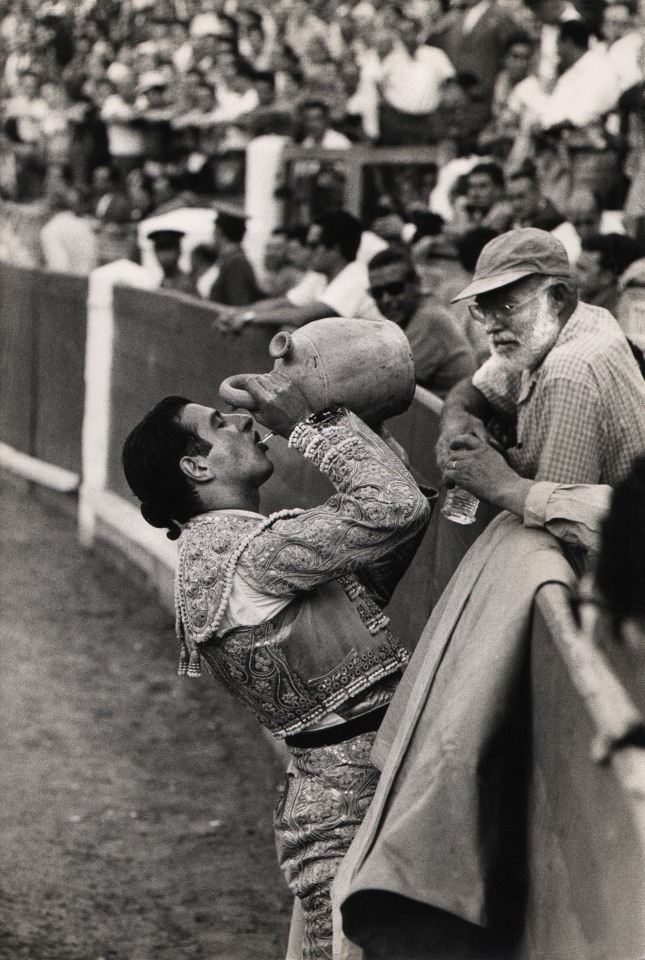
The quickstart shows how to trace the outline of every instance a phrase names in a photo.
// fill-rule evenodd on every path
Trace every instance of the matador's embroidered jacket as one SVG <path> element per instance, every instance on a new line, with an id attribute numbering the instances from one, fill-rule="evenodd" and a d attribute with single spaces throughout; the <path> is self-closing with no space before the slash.
<path id="1" fill-rule="evenodd" d="M 279 739 L 319 722 L 328 712 L 351 707 L 377 689 L 389 699 L 396 684 L 387 682 L 407 662 L 408 654 L 394 635 L 382 610 L 413 556 L 430 519 L 432 507 L 398 457 L 358 418 L 342 408 L 323 423 L 300 422 L 288 442 L 329 477 L 338 492 L 318 508 L 277 512 L 266 519 L 211 512 L 194 517 L 182 531 L 176 584 L 177 628 L 185 656 L 179 670 L 196 676 L 202 659 L 209 671 Z M 236 570 L 251 586 L 270 596 L 296 595 L 283 612 L 257 626 L 238 627 L 220 635 L 217 630 L 225 611 Z"/>

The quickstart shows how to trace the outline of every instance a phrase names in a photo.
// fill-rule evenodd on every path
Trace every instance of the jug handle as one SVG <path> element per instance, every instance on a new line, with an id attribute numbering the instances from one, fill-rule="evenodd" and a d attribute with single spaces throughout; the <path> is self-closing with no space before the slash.
<path id="1" fill-rule="evenodd" d="M 226 378 L 221 384 L 219 389 L 220 395 L 225 402 L 234 407 L 239 408 L 239 407 L 251 410 L 255 407 L 256 403 L 251 394 L 244 388 L 249 378 L 253 378 L 253 374 L 240 374 Z"/>

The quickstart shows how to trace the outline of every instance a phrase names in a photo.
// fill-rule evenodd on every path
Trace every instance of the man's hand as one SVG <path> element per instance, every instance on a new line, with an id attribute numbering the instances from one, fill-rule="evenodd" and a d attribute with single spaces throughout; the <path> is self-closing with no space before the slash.
<path id="1" fill-rule="evenodd" d="M 441 471 L 445 471 L 448 462 L 452 457 L 452 444 L 456 439 L 467 435 L 488 445 L 491 441 L 488 432 L 483 422 L 474 415 L 462 411 L 451 416 L 442 426 L 441 432 L 437 442 L 435 451 L 437 463 Z"/>
<path id="2" fill-rule="evenodd" d="M 238 334 L 249 321 L 245 316 L 246 307 L 244 311 L 234 310 L 221 311 L 214 323 L 214 327 L 220 332 L 225 333 Z"/>
<path id="3" fill-rule="evenodd" d="M 521 478 L 509 465 L 501 454 L 481 438 L 470 434 L 464 434 L 454 438 L 449 447 L 449 458 L 443 471 L 443 480 L 446 484 L 459 486 L 471 493 L 479 499 L 512 512 L 521 517 L 524 513 L 524 506 L 532 481 Z"/>
<path id="4" fill-rule="evenodd" d="M 294 426 L 302 419 L 314 412 L 299 388 L 281 373 L 276 371 L 264 375 L 256 374 L 241 375 L 235 378 L 235 387 L 247 391 L 253 401 L 247 408 L 258 422 L 276 434 L 288 438 Z"/>

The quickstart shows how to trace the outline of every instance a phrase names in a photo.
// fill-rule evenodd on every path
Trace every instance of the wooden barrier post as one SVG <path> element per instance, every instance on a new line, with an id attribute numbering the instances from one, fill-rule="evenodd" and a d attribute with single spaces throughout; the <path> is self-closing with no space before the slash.
<path id="1" fill-rule="evenodd" d="M 83 546 L 89 547 L 94 543 L 98 503 L 107 486 L 114 326 L 113 317 L 113 292 L 115 284 L 124 284 L 153 290 L 156 283 L 143 268 L 128 260 L 120 260 L 96 269 L 91 273 L 88 298 L 88 321 L 85 368 L 85 405 L 82 434 L 83 481 L 80 489 L 78 519 L 79 540 Z"/>

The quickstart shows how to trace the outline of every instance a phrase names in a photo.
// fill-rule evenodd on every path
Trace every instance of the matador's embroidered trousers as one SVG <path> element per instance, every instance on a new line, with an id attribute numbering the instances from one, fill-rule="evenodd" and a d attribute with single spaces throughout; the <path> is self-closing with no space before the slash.
<path id="1" fill-rule="evenodd" d="M 332 917 L 330 899 L 330 886 L 374 796 L 380 773 L 368 760 L 376 733 L 361 734 L 342 743 L 316 748 L 290 747 L 292 758 L 288 768 L 284 790 L 276 808 L 274 821 L 279 861 L 292 891 L 299 899 L 303 908 L 304 924 L 303 960 L 332 960 Z"/>

